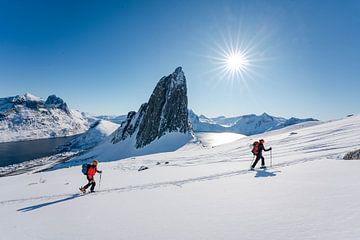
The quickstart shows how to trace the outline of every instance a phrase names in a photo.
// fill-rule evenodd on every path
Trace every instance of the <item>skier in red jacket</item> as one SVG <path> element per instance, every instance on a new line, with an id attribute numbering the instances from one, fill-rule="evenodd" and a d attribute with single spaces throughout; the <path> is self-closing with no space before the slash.
<path id="1" fill-rule="evenodd" d="M 94 177 L 94 175 L 97 173 L 101 173 L 99 174 L 103 173 L 97 169 L 98 162 L 97 160 L 93 160 L 92 164 L 88 165 L 87 173 L 86 177 L 87 175 L 88 184 L 87 184 L 83 187 L 80 188 L 80 192 L 81 190 L 84 194 L 85 193 L 87 188 L 91 185 L 90 192 L 94 192 L 94 190 L 96 183 Z"/>

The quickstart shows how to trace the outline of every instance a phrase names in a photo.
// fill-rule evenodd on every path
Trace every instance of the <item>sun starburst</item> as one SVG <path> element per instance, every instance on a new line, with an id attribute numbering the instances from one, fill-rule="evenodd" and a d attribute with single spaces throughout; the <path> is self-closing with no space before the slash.
<path id="1" fill-rule="evenodd" d="M 220 33 L 220 37 L 215 40 L 208 46 L 211 53 L 207 57 L 212 65 L 215 66 L 207 73 L 211 73 L 213 79 L 218 83 L 214 85 L 229 83 L 231 88 L 234 88 L 236 84 L 243 89 L 249 89 L 249 84 L 252 80 L 262 78 L 260 63 L 266 60 L 264 54 L 266 51 L 265 47 L 262 43 L 263 39 L 256 35 L 251 38 L 248 37 L 248 35 L 237 32 L 234 37 L 231 33 L 225 35 Z"/>

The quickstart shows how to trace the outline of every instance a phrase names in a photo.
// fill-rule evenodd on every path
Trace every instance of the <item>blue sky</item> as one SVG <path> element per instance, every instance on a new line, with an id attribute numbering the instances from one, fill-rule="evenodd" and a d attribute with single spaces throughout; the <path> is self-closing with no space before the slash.
<path id="1" fill-rule="evenodd" d="M 324 120 L 359 112 L 358 94 L 360 85 L 360 1 L 162 1 L 0 1 L 0 98 L 29 92 L 44 98 L 51 94 L 59 95 L 73 108 L 97 114 L 125 114 L 131 110 L 137 110 L 142 103 L 147 101 L 158 80 L 171 72 L 178 66 L 182 66 L 187 78 L 189 105 L 195 112 L 211 116 L 225 115 L 230 116 L 265 112 L 279 116 L 314 117 Z M 226 49 L 226 44 L 238 41 L 252 47 L 253 66 L 248 69 L 252 71 L 241 79 L 221 75 L 213 59 L 219 56 L 219 50 Z"/>

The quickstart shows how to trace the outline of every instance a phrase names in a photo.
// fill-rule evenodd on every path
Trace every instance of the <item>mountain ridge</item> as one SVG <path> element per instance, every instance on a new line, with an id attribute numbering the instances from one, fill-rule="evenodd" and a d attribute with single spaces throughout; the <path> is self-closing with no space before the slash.
<path id="1" fill-rule="evenodd" d="M 186 79 L 181 67 L 177 67 L 174 72 L 167 76 L 162 77 L 156 85 L 148 101 L 142 104 L 137 112 L 131 110 L 127 115 L 126 119 L 122 122 L 120 127 L 115 130 L 108 138 L 85 155 L 75 159 L 85 159 L 89 156 L 95 156 L 99 159 L 108 161 L 133 156 L 162 152 L 173 151 L 183 146 L 193 139 L 191 127 L 188 121 L 187 98 L 187 94 Z"/>
<path id="2" fill-rule="evenodd" d="M 29 140 L 77 135 L 84 132 L 88 129 L 89 125 L 88 119 L 83 114 L 76 110 L 69 109 L 65 101 L 55 95 L 50 95 L 45 101 L 40 98 L 29 93 L 10 97 L 0 98 L 0 142 L 7 142 Z"/>

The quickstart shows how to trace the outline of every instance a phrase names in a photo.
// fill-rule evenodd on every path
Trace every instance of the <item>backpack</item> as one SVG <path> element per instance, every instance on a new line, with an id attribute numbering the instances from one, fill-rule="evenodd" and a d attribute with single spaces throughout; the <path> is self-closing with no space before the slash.
<path id="1" fill-rule="evenodd" d="M 87 175 L 88 170 L 89 166 L 89 164 L 85 163 L 83 164 L 82 165 L 82 173 L 85 175 Z"/>
<path id="2" fill-rule="evenodd" d="M 261 144 L 257 141 L 255 141 L 252 145 L 253 147 L 251 151 L 254 155 L 257 155 L 259 152 L 259 144 Z"/>

